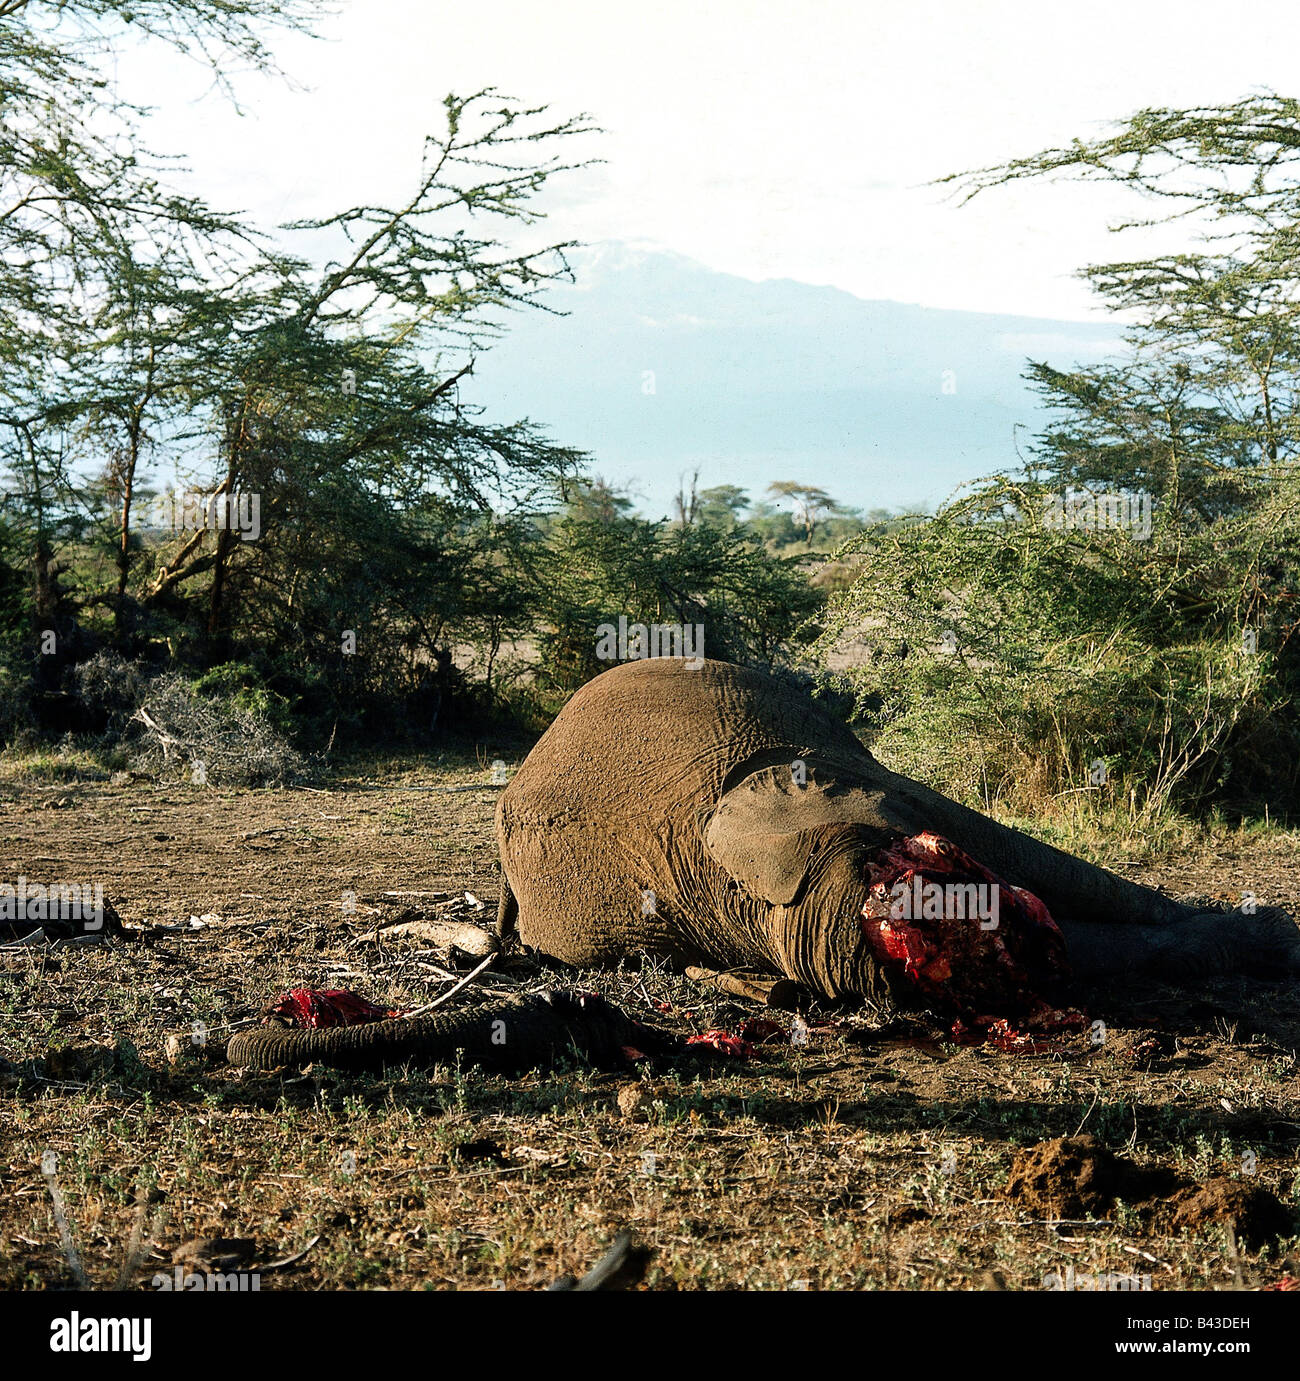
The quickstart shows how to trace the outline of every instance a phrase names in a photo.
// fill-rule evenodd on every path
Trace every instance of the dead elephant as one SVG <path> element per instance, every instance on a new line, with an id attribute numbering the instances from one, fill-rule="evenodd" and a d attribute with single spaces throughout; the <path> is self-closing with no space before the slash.
<path id="1" fill-rule="evenodd" d="M 542 954 L 578 967 L 609 965 L 643 950 L 681 965 L 762 970 L 794 980 L 826 998 L 901 996 L 982 1020 L 998 1016 L 1032 1021 L 1063 997 L 1067 982 L 1143 974 L 1178 981 L 1238 971 L 1276 978 L 1300 973 L 1300 930 L 1282 910 L 1202 913 L 1028 837 L 882 766 L 851 732 L 790 683 L 724 662 L 653 659 L 618 666 L 582 686 L 538 742 L 500 799 L 496 829 L 506 885 L 501 924 Z M 345 1044 L 354 1056 L 370 1045 L 394 1059 L 407 1047 L 386 1021 L 377 1026 L 311 1034 L 313 1057 L 328 1061 Z M 954 894 L 972 899 L 971 914 L 955 915 L 946 903 Z M 428 1053 L 412 1031 L 409 1052 Z"/>

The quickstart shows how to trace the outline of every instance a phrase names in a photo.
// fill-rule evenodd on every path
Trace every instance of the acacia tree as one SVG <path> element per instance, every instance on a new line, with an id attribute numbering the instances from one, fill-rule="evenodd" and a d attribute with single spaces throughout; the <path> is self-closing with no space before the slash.
<path id="1" fill-rule="evenodd" d="M 31 416 L 34 404 L 64 401 L 56 379 L 33 363 L 66 362 L 69 353 L 92 343 L 108 301 L 132 269 L 180 259 L 210 267 L 247 233 L 236 221 L 168 188 L 163 180 L 168 163 L 142 146 L 137 125 L 144 108 L 118 98 L 100 73 L 104 62 L 126 41 L 153 39 L 207 60 L 219 81 L 233 58 L 266 73 L 276 69 L 261 32 L 276 26 L 301 29 L 326 9 L 315 0 L 0 0 L 0 362 L 27 367 L 16 380 L 8 367 L 0 381 L 0 404 L 16 419 Z"/>
<path id="2" fill-rule="evenodd" d="M 71 616 L 59 578 L 58 549 L 86 530 L 85 484 L 76 471 L 87 427 L 115 417 L 122 444 L 111 447 L 124 499 L 119 515 L 119 565 L 129 565 L 131 496 L 150 409 L 160 383 L 156 351 L 139 352 L 138 311 L 144 298 L 159 300 L 161 273 L 171 279 L 165 296 L 197 291 L 214 264 L 237 254 L 246 235 L 236 222 L 164 187 L 164 163 L 141 146 L 137 126 L 141 108 L 116 98 L 101 75 L 102 61 L 133 34 L 200 54 L 219 76 L 233 57 L 264 72 L 274 68 L 262 31 L 278 26 L 302 29 L 322 6 L 304 0 L 0 0 L 0 461 L 10 476 L 5 512 L 26 533 L 36 632 L 62 631 Z M 37 659 L 47 675 L 58 661 Z M 106 363 L 116 347 L 122 359 Z"/>
<path id="3" fill-rule="evenodd" d="M 791 481 L 769 483 L 768 493 L 775 498 L 785 498 L 794 501 L 797 522 L 802 527 L 806 542 L 811 546 L 821 516 L 839 511 L 839 506 L 825 491 L 817 487 Z"/>
<path id="4" fill-rule="evenodd" d="M 540 218 L 528 201 L 555 174 L 574 166 L 563 159 L 565 140 L 588 129 L 584 119 L 550 122 L 542 109 L 522 109 L 488 91 L 446 101 L 447 131 L 427 139 L 425 167 L 411 197 L 395 208 L 361 207 L 295 226 L 316 233 L 336 230 L 343 252 L 319 272 L 289 259 L 255 330 L 230 353 L 231 373 L 216 410 L 216 468 L 209 486 L 218 493 L 257 492 L 263 500 L 263 539 L 246 545 L 230 530 L 187 534 L 162 562 L 145 596 L 148 604 L 168 600 L 203 576 L 206 602 L 205 629 L 215 657 L 229 652 L 231 631 L 254 603 L 265 609 L 288 587 L 307 600 L 311 583 L 327 584 L 312 548 L 351 546 L 374 568 L 387 567 L 391 584 L 415 585 L 415 565 L 384 529 L 450 532 L 472 516 L 527 506 L 580 464 L 577 453 L 551 444 L 529 423 L 491 424 L 460 400 L 458 384 L 474 367 L 475 353 L 499 331 L 503 310 L 534 304 L 542 287 L 569 273 L 562 243 L 519 254 L 482 231 L 493 220 L 533 222 Z M 422 547 L 422 590 L 435 590 L 439 547 Z M 368 513 L 373 521 L 342 521 L 338 504 L 344 491 L 354 496 L 353 518 Z M 444 621 L 421 617 L 427 656 Z M 412 590 L 397 604 L 411 614 L 419 601 Z"/>
<path id="5" fill-rule="evenodd" d="M 1119 232 L 1165 220 L 1183 221 L 1197 236 L 1197 247 L 1185 251 L 1085 267 L 1080 272 L 1111 308 L 1136 318 L 1127 333 L 1134 357 L 1126 366 L 1057 373 L 1039 362 L 1030 376 L 1076 419 L 1092 413 L 1132 447 L 1127 460 L 1112 451 L 1109 457 L 1122 472 L 1145 455 L 1172 503 L 1206 501 L 1206 489 L 1218 488 L 1217 502 L 1227 502 L 1243 471 L 1293 459 L 1300 436 L 1296 392 L 1300 362 L 1300 101 L 1266 93 L 1221 107 L 1142 110 L 1101 139 L 1054 149 L 952 179 L 968 198 L 1027 177 L 1063 176 L 1114 182 L 1137 191 L 1151 214 L 1111 228 Z M 1212 517 L 1216 499 L 1199 516 Z"/>
<path id="6" fill-rule="evenodd" d="M 1289 523 L 1275 526 L 1279 501 L 1287 514 L 1300 482 L 1300 101 L 1262 93 L 1221 107 L 1142 110 L 1100 140 L 1046 152 L 967 176 L 968 196 L 1023 176 L 1064 174 L 1113 181 L 1134 188 L 1152 209 L 1141 225 L 1161 218 L 1182 220 L 1198 233 L 1195 249 L 1088 267 L 1081 271 L 1108 306 L 1137 318 L 1127 333 L 1133 357 L 1122 365 L 1061 373 L 1035 362 L 1030 375 L 1063 420 L 1039 441 L 1036 458 L 1058 482 L 1139 484 L 1155 493 L 1168 542 L 1215 527 L 1222 563 L 1198 562 L 1203 608 L 1228 599 L 1223 637 L 1245 626 L 1264 634 L 1271 651 L 1286 656 L 1297 626 L 1297 572 Z M 1232 520 L 1245 520 L 1240 544 L 1227 539 Z"/>
<path id="7" fill-rule="evenodd" d="M 697 494 L 696 517 L 710 520 L 719 525 L 734 525 L 740 522 L 745 511 L 749 506 L 749 497 L 746 491 L 736 485 L 724 484 L 704 489 Z"/>
<path id="8" fill-rule="evenodd" d="M 890 749 L 922 772 L 934 767 L 969 790 L 1031 787 L 1018 804 L 1041 804 L 1044 795 L 1102 791 L 1087 769 L 1101 759 L 1136 810 L 1271 794 L 1275 803 L 1296 792 L 1296 631 L 1300 623 L 1300 318 L 1300 102 L 1262 95 L 1224 107 L 1142 111 L 1107 136 L 953 178 L 969 198 L 1019 178 L 1056 175 L 1115 181 L 1135 189 L 1149 213 L 1114 230 L 1176 219 L 1199 237 L 1183 252 L 1090 266 L 1080 271 L 1111 309 L 1130 312 L 1127 358 L 1082 369 L 1030 362 L 1028 375 L 1054 410 L 1022 469 L 973 485 L 930 521 L 911 525 L 888 541 L 857 543 L 872 553 L 852 588 L 833 603 L 825 646 L 864 630 L 876 653 L 857 679 Z M 1150 540 L 1090 523 L 1054 526 L 1044 519 L 1053 497 L 1070 490 L 1146 490 L 1157 502 Z"/>
<path id="9" fill-rule="evenodd" d="M 410 662 L 438 660 L 456 608 L 496 637 L 517 612 L 492 573 L 494 557 L 477 535 L 529 507 L 581 461 L 526 422 L 489 424 L 460 398 L 458 385 L 512 308 L 535 304 L 544 286 L 568 273 L 564 243 L 522 252 L 504 247 L 498 227 L 536 224 L 535 194 L 566 168 L 569 138 L 591 128 L 583 118 L 558 122 L 489 91 L 445 100 L 446 131 L 430 136 L 413 192 L 393 207 L 363 205 L 287 228 L 335 244 L 323 267 L 275 250 L 255 228 L 167 190 L 164 165 L 139 146 L 135 108 L 114 100 L 97 80 L 96 63 L 133 35 L 148 34 L 224 67 L 233 54 L 265 71 L 274 65 L 261 36 L 269 24 L 303 28 L 324 9 L 306 0 L 145 0 L 145 4 L 0 2 L 0 365 L 0 448 L 11 475 L 6 531 L 29 533 L 36 623 L 67 628 L 110 607 L 118 643 L 127 652 L 157 633 L 200 665 L 255 651 L 260 639 L 336 661 L 339 629 L 369 627 L 372 680 L 386 677 L 395 647 L 410 645 Z M 227 528 L 158 533 L 140 522 L 139 505 L 164 461 L 203 496 L 255 492 L 263 503 L 263 540 L 247 544 Z M 485 598 L 476 606 L 465 561 L 474 552 Z M 61 553 L 77 556 L 74 589 L 59 583 Z M 104 580 L 95 551 L 108 555 L 112 577 Z"/>

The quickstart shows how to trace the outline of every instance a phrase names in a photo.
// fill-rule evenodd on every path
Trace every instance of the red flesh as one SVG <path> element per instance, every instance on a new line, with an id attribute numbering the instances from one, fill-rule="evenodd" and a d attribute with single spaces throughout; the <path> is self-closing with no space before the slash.
<path id="1" fill-rule="evenodd" d="M 1069 975 L 1064 940 L 1042 900 L 1025 890 L 1007 883 L 949 841 L 925 831 L 885 847 L 869 870 L 869 897 L 863 909 L 863 929 L 882 964 L 906 977 L 917 989 L 954 1019 L 953 1034 L 960 1038 L 975 1034 L 1011 1051 L 1036 1048 L 1018 1026 L 1040 1032 L 1078 1030 L 1087 1021 L 1081 1012 L 1056 1006 L 1052 995 L 1063 987 Z M 916 896 L 916 878 L 923 884 L 976 884 L 987 898 L 998 897 L 997 926 L 984 930 L 979 916 L 959 916 L 954 906 L 945 904 L 942 916 L 899 916 L 898 886 L 909 900 Z"/>
<path id="2" fill-rule="evenodd" d="M 292 1027 L 315 1029 L 363 1024 L 402 1015 L 401 1011 L 379 1007 L 349 990 L 317 990 L 298 988 L 289 991 L 267 1009 L 267 1017 L 284 1021 Z"/>

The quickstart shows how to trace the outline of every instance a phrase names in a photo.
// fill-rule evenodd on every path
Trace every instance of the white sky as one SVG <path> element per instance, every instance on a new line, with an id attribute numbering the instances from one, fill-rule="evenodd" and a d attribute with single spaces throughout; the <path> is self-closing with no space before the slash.
<path id="1" fill-rule="evenodd" d="M 607 132 L 591 144 L 607 164 L 575 178 L 555 203 L 549 231 L 556 238 L 632 240 L 678 251 L 719 270 L 751 278 L 786 277 L 921 305 L 1082 319 L 1097 314 L 1086 288 L 1070 276 L 1084 262 L 1130 256 L 1104 229 L 1134 206 L 1117 191 L 1041 182 L 995 191 L 960 209 L 926 180 L 1094 133 L 1140 106 L 1224 103 L 1265 87 L 1300 95 L 1300 8 L 1291 0 L 1256 0 L 1239 16 L 1217 0 L 1095 0 L 1065 7 L 1036 0 L 868 0 L 729 0 L 632 5 L 600 0 L 488 0 L 456 5 L 417 0 L 353 0 L 323 26 L 326 42 L 277 38 L 283 67 L 306 91 L 256 77 L 239 83 L 246 116 L 235 114 L 196 65 L 154 52 L 122 61 L 122 92 L 160 107 L 150 141 L 188 157 L 195 187 L 220 206 L 245 208 L 266 224 L 366 200 L 394 201 L 414 181 L 422 135 L 440 127 L 442 95 L 491 86 L 564 115 L 588 110 Z"/>

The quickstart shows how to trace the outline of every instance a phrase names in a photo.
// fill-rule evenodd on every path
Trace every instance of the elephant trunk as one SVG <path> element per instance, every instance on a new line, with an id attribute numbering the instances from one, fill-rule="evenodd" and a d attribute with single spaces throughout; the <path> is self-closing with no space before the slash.
<path id="1" fill-rule="evenodd" d="M 925 827 L 946 836 L 988 868 L 1040 898 L 1057 921 L 1110 922 L 1139 925 L 1161 925 L 1185 920 L 1196 914 L 1190 907 L 1039 841 L 942 796 L 919 783 L 880 768 L 888 777 L 891 790 L 914 806 Z"/>
<path id="2" fill-rule="evenodd" d="M 318 1063 L 345 1069 L 374 1069 L 404 1063 L 427 1065 L 454 1060 L 458 1052 L 463 1060 L 492 1070 L 517 1071 L 548 1064 L 567 1054 L 585 1064 L 611 1068 L 636 1056 L 671 1053 L 676 1044 L 673 1038 L 635 1022 L 595 995 L 554 991 L 496 1006 L 324 1029 L 299 1029 L 271 1026 L 238 1033 L 227 1044 L 227 1059 L 231 1064 L 262 1069 Z"/>
<path id="3" fill-rule="evenodd" d="M 1171 981 L 1199 979 L 1239 971 L 1265 977 L 1300 975 L 1300 934 L 1292 917 L 1279 908 L 1255 907 L 1223 912 L 1204 912 L 1061 851 L 955 803 L 910 780 L 889 774 L 894 788 L 921 812 L 919 816 L 1010 882 L 1033 893 L 1044 902 L 1064 936 L 1075 977 L 1090 980 L 1145 974 Z"/>
<path id="4" fill-rule="evenodd" d="M 1166 981 L 1196 982 L 1230 973 L 1244 973 L 1267 979 L 1293 978 L 1300 974 L 1300 934 L 1292 917 L 1281 908 L 1261 907 L 1250 910 L 1193 913 L 1176 925 L 1102 925 L 1060 921 L 1076 978 L 1087 981 L 1120 977 L 1154 976 Z"/>

